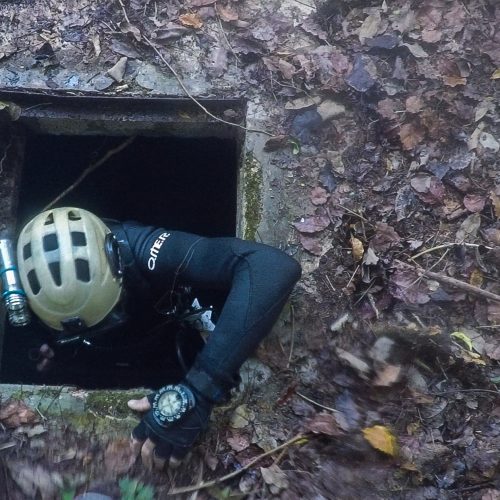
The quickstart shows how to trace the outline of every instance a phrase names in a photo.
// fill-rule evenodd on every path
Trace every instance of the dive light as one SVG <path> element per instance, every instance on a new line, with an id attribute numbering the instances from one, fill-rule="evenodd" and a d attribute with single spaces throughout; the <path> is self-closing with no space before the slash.
<path id="1" fill-rule="evenodd" d="M 1 294 L 8 316 L 10 323 L 14 326 L 24 326 L 30 323 L 30 314 L 25 292 L 23 291 L 15 262 L 11 239 L 0 239 L 0 272 Z"/>

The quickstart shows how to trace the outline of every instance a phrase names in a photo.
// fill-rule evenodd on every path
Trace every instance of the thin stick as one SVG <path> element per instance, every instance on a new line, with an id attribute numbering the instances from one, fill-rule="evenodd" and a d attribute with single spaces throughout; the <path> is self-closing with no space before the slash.
<path id="1" fill-rule="evenodd" d="M 122 9 L 125 19 L 128 24 L 131 24 L 129 19 L 124 5 L 122 1 L 123 0 L 118 0 Z"/>
<path id="2" fill-rule="evenodd" d="M 228 38 L 223 28 L 220 16 L 217 10 L 217 1 L 214 5 L 216 14 L 218 21 L 219 27 L 223 36 L 224 39 L 229 49 L 237 61 L 237 62 L 241 64 L 241 60 L 235 52 L 231 44 L 230 43 Z"/>
<path id="3" fill-rule="evenodd" d="M 428 277 L 440 282 L 465 291 L 484 298 L 500 302 L 500 295 L 493 293 L 470 284 L 441 274 L 430 271 L 420 270 L 417 269 L 417 272 L 422 276 Z"/>
<path id="4" fill-rule="evenodd" d="M 72 185 L 70 186 L 59 195 L 43 208 L 43 211 L 50 208 L 65 196 L 79 185 L 89 174 L 95 170 L 104 163 L 110 158 L 120 152 L 131 144 L 135 140 L 135 136 L 132 136 L 118 146 L 108 151 L 101 159 L 87 167 Z"/>
<path id="5" fill-rule="evenodd" d="M 291 332 L 292 336 L 291 337 L 290 350 L 288 358 L 287 369 L 290 366 L 293 354 L 295 335 L 295 330 L 294 313 L 294 309 L 292 305 L 290 306 L 291 310 Z"/>
<path id="6" fill-rule="evenodd" d="M 327 410 L 338 413 L 338 410 L 335 409 L 321 404 L 313 400 L 298 392 L 295 393 L 298 395 L 298 396 L 314 405 Z"/>
<path id="7" fill-rule="evenodd" d="M 445 244 L 439 245 L 422 251 L 415 255 L 411 257 L 411 259 L 415 259 L 421 256 L 434 251 L 437 250 L 446 248 L 454 246 L 464 246 L 476 248 L 481 246 L 488 250 L 492 250 L 492 248 L 487 246 L 477 244 L 467 243 L 447 243 Z"/>
<path id="8" fill-rule="evenodd" d="M 467 392 L 483 392 L 493 394 L 497 396 L 498 397 L 500 397 L 500 391 L 498 391 L 487 389 L 478 389 L 480 388 L 474 389 L 454 389 L 446 391 L 444 391 L 436 393 L 430 393 L 430 395 L 438 396 L 460 392 L 466 393 Z"/>
<path id="9" fill-rule="evenodd" d="M 293 438 L 281 445 L 256 457 L 243 467 L 217 479 L 194 485 L 185 487 L 175 488 L 171 490 L 167 493 L 167 496 L 171 496 L 194 491 L 211 487 L 237 476 L 252 467 L 256 463 L 264 458 L 288 447 L 304 439 L 306 436 L 302 434 L 298 434 Z"/>
<path id="10" fill-rule="evenodd" d="M 230 122 L 218 117 L 212 113 L 193 96 L 187 88 L 178 74 L 161 53 L 148 38 L 144 35 L 141 36 L 152 49 L 153 49 L 170 71 L 177 80 L 182 89 L 189 98 L 209 116 L 215 120 L 222 123 L 242 129 L 248 132 L 260 133 L 268 136 L 273 138 L 273 134 L 263 130 L 257 129 L 248 128 L 242 125 L 235 123 Z"/>

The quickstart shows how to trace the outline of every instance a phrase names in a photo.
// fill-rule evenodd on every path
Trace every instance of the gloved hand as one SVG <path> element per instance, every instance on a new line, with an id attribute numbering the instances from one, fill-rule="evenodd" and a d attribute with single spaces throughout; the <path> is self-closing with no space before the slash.
<path id="1" fill-rule="evenodd" d="M 207 426 L 213 403 L 200 394 L 193 391 L 185 384 L 179 384 L 190 392 L 193 397 L 193 406 L 184 413 L 177 419 L 171 421 L 158 419 L 158 406 L 162 407 L 161 400 L 158 405 L 159 397 L 164 388 L 159 391 L 139 400 L 130 400 L 127 405 L 134 411 L 146 412 L 141 422 L 134 429 L 132 433 L 132 445 L 136 453 L 141 455 L 144 465 L 150 469 L 163 469 L 166 463 L 171 467 L 177 466 L 188 452 L 198 436 Z M 177 385 L 165 387 L 180 387 Z"/>

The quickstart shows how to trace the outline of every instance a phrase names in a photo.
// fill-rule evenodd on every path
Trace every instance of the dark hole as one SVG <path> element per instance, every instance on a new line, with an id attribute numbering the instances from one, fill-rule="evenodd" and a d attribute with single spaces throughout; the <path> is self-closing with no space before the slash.
<path id="1" fill-rule="evenodd" d="M 85 233 L 77 231 L 72 231 L 71 233 L 72 245 L 75 246 L 85 246 L 86 244 L 86 238 Z"/>
<path id="2" fill-rule="evenodd" d="M 30 258 L 32 254 L 31 251 L 31 244 L 29 243 L 23 246 L 23 259 L 26 260 Z"/>
<path id="3" fill-rule="evenodd" d="M 111 157 L 56 205 L 87 209 L 102 217 L 123 221 L 132 220 L 173 230 L 182 230 L 208 236 L 234 236 L 236 231 L 236 193 L 239 150 L 235 139 L 183 139 L 168 137 L 138 137 L 127 149 Z M 80 347 L 75 357 L 73 345 L 56 354 L 57 360 L 53 369 L 46 374 L 37 373 L 35 364 L 27 358 L 30 349 L 37 348 L 49 339 L 46 327 L 36 322 L 22 328 L 6 325 L 0 376 L 2 383 L 77 385 L 85 388 L 156 387 L 180 380 L 184 374 L 178 366 L 175 341 L 179 328 L 171 325 L 161 326 L 148 320 L 148 324 L 134 323 L 124 332 L 106 334 L 91 340 L 98 348 Z M 124 141 L 125 137 L 30 135 L 27 142 L 18 214 L 18 227 L 22 227 L 79 177 L 86 168 Z M 197 332 L 182 332 L 185 357 L 192 360 L 201 344 Z M 218 291 L 194 291 L 203 306 L 213 305 L 219 311 L 224 298 Z M 91 279 L 87 263 L 81 259 L 75 262 L 77 276 L 84 281 Z M 50 267 L 55 281 L 60 282 L 59 264 Z M 73 245 L 85 244 L 75 231 L 72 235 Z M 78 211 L 73 211 L 68 217 L 73 220 L 79 219 Z M 30 278 L 30 286 L 35 289 L 36 275 Z M 51 216 L 46 223 L 54 223 Z"/>
<path id="4" fill-rule="evenodd" d="M 85 282 L 90 282 L 90 275 L 89 264 L 87 260 L 83 259 L 75 259 L 75 264 L 76 276 L 78 280 Z"/>
<path id="5" fill-rule="evenodd" d="M 54 232 L 50 234 L 46 235 L 43 238 L 43 248 L 45 252 L 49 252 L 58 249 L 58 241 L 57 236 Z"/>
<path id="6" fill-rule="evenodd" d="M 60 266 L 60 262 L 56 261 L 57 262 L 51 262 L 48 264 L 50 272 L 54 281 L 57 286 L 61 286 L 62 283 L 61 278 Z"/>
<path id="7" fill-rule="evenodd" d="M 33 270 L 32 270 L 28 272 L 27 276 L 29 284 L 33 293 L 33 294 L 37 295 L 41 289 L 39 281 L 35 271 Z"/>
<path id="8" fill-rule="evenodd" d="M 51 213 L 49 213 L 45 221 L 44 225 L 50 225 L 54 223 L 53 216 L 53 214 Z"/>

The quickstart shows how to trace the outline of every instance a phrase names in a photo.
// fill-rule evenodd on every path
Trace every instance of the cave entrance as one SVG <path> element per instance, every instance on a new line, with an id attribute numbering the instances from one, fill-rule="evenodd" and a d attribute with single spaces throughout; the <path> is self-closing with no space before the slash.
<path id="1" fill-rule="evenodd" d="M 214 120 L 190 100 L 163 98 L 117 98 L 19 93 L 0 94 L 0 101 L 8 101 L 20 116 L 13 126 L 0 123 L 12 138 L 0 146 L 7 152 L 4 163 L 9 178 L 4 179 L 4 191 L 11 186 L 10 203 L 0 208 L 0 224 L 14 241 L 18 231 L 35 215 L 64 192 L 69 190 L 54 206 L 74 206 L 84 208 L 100 216 L 121 221 L 132 220 L 173 230 L 182 230 L 206 236 L 233 236 L 239 234 L 240 202 L 239 174 L 244 137 L 243 130 Z M 141 339 L 123 343 L 117 338 L 102 345 L 102 354 L 88 357 L 92 365 L 75 372 L 73 368 L 82 347 L 66 353 L 68 370 L 58 362 L 53 373 L 39 374 L 32 359 L 45 333 L 35 321 L 25 327 L 12 327 L 6 319 L 0 328 L 0 383 L 75 385 L 85 388 L 115 388 L 164 385 L 168 367 L 158 358 L 164 355 L 154 346 L 154 334 L 147 340 L 153 344 L 141 354 L 143 366 L 159 366 L 148 374 L 141 373 L 129 363 L 130 353 L 110 363 L 110 346 L 118 346 L 124 351 L 137 349 Z M 203 104 L 209 112 L 240 124 L 245 123 L 245 102 L 238 100 L 204 100 Z M 220 305 L 224 298 L 215 292 L 203 294 L 204 305 Z M 186 346 L 188 359 L 199 347 L 199 339 L 193 334 L 193 352 Z"/>

